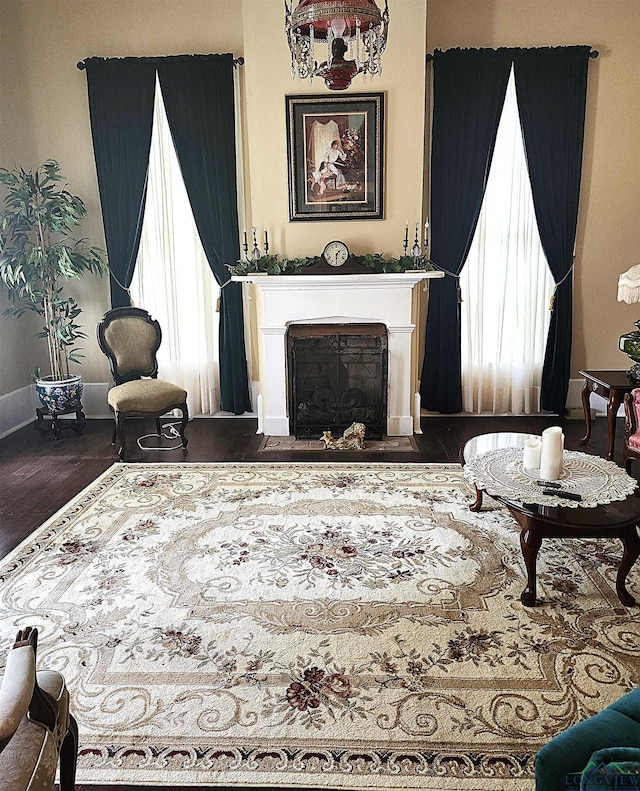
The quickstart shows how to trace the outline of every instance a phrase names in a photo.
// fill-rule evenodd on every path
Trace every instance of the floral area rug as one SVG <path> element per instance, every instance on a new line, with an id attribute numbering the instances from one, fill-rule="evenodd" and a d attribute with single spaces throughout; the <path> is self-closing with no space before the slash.
<path id="1" fill-rule="evenodd" d="M 308 788 L 532 791 L 534 754 L 551 736 L 608 705 L 640 682 L 640 620 L 614 596 L 614 577 L 622 549 L 617 541 L 544 541 L 539 560 L 539 608 L 524 608 L 518 599 L 525 584 L 518 529 L 505 510 L 491 502 L 479 515 L 467 511 L 472 494 L 458 465 L 392 464 L 115 464 L 8 557 L 0 565 L 0 640 L 8 646 L 18 626 L 35 625 L 40 629 L 39 667 L 58 669 L 66 676 L 80 730 L 78 783 L 303 787 Z M 628 587 L 640 598 L 640 579 L 636 568 L 629 574 Z"/>

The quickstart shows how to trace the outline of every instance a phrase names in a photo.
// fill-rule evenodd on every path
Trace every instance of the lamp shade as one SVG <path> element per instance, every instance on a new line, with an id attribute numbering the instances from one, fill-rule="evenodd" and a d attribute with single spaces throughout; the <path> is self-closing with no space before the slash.
<path id="1" fill-rule="evenodd" d="M 314 34 L 317 39 L 323 40 L 327 39 L 329 30 L 335 22 L 341 21 L 339 29 L 335 32 L 346 39 L 356 31 L 356 18 L 363 33 L 380 25 L 382 20 L 382 15 L 374 0 L 301 0 L 292 15 L 292 26 L 293 30 L 305 36 L 310 36 L 309 25 L 314 25 Z"/>
<path id="2" fill-rule="evenodd" d="M 640 302 L 640 264 L 633 266 L 624 273 L 619 276 L 618 285 L 617 300 L 631 304 Z"/>

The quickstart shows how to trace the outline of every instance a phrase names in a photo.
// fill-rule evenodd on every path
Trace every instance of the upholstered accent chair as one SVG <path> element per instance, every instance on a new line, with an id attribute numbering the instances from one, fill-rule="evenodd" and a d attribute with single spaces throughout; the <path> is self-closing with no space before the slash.
<path id="1" fill-rule="evenodd" d="M 569 789 L 594 789 L 635 788 L 631 783 L 624 785 L 620 774 L 640 775 L 640 688 L 635 688 L 599 713 L 579 722 L 553 738 L 537 754 L 535 760 L 536 791 L 565 791 Z"/>
<path id="2" fill-rule="evenodd" d="M 630 473 L 633 460 L 640 461 L 640 388 L 635 388 L 630 392 L 625 394 L 624 400 L 625 420 L 625 431 L 623 455 L 623 459 L 626 471 Z"/>
<path id="3" fill-rule="evenodd" d="M 187 393 L 183 388 L 169 382 L 158 379 L 158 365 L 156 355 L 162 339 L 162 332 L 159 324 L 146 310 L 132 306 L 112 309 L 106 313 L 97 328 L 98 344 L 109 360 L 114 384 L 108 395 L 108 403 L 114 414 L 115 422 L 113 441 L 119 443 L 118 456 L 124 461 L 125 447 L 124 422 L 127 417 L 155 417 L 157 435 L 161 434 L 160 417 L 174 409 L 181 410 L 182 416 L 179 432 L 183 448 L 187 448 L 187 440 L 184 432 L 188 422 Z"/>
<path id="4" fill-rule="evenodd" d="M 36 671 L 37 629 L 28 627 L 18 632 L 14 643 L 8 654 L 4 674 L 1 678 L 0 702 L 0 787 L 5 791 L 52 791 L 57 767 L 60 760 L 60 791 L 74 791 L 78 738 L 77 724 L 69 710 L 69 695 L 63 677 L 55 671 Z"/>

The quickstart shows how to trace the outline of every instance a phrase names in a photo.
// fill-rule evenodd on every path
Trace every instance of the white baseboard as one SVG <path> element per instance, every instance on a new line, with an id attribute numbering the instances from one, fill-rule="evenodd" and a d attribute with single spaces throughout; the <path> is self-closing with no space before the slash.
<path id="1" fill-rule="evenodd" d="M 88 419 L 93 419 L 114 418 L 107 404 L 107 396 L 109 388 L 109 383 L 84 383 L 82 400 L 83 412 Z"/>
<path id="2" fill-rule="evenodd" d="M 40 404 L 35 392 L 35 385 L 32 384 L 11 392 L 0 397 L 0 440 L 36 420 L 36 409 Z M 84 412 L 87 418 L 112 418 L 106 400 L 108 389 L 108 383 L 84 383 L 82 403 Z"/>
<path id="3" fill-rule="evenodd" d="M 237 415 L 229 412 L 219 411 L 212 415 L 195 415 L 191 417 L 216 418 L 252 418 L 259 417 L 256 408 L 260 392 L 260 383 L 256 381 L 250 382 L 250 398 L 252 406 L 251 410 Z"/>
<path id="4" fill-rule="evenodd" d="M 578 409 L 582 412 L 582 406 L 581 395 L 584 379 L 580 378 L 581 379 L 569 379 L 569 385 L 566 406 L 567 410 Z"/>
<path id="5" fill-rule="evenodd" d="M 35 420 L 36 398 L 34 385 L 29 385 L 1 396 L 0 397 L 0 439 L 27 425 Z"/>
<path id="6" fill-rule="evenodd" d="M 36 410 L 39 404 L 35 391 L 35 385 L 29 385 L 0 397 L 0 440 L 36 420 Z M 83 394 L 82 399 L 83 411 L 87 419 L 112 419 L 112 415 L 107 404 L 108 383 L 85 383 L 83 387 Z M 248 412 L 238 416 L 228 413 L 221 412 L 214 415 L 194 415 L 190 417 L 256 417 L 255 412 Z M 258 383 L 252 383 L 252 392 L 253 404 L 257 401 Z"/>
<path id="7" fill-rule="evenodd" d="M 35 385 L 29 385 L 4 395 L 0 396 L 0 440 L 35 420 L 35 412 L 38 402 L 35 392 Z M 83 398 L 83 411 L 88 419 L 108 419 L 112 417 L 107 405 L 108 383 L 84 383 Z M 570 379 L 567 402 L 567 410 L 574 410 L 574 414 L 582 414 L 581 395 L 584 379 Z M 254 413 L 246 413 L 240 417 L 257 417 L 262 424 L 259 394 L 259 383 L 252 382 L 252 399 L 254 406 Z M 606 415 L 607 400 L 595 394 L 591 394 L 591 409 L 598 415 Z M 439 413 L 427 413 L 422 409 L 422 416 L 432 415 L 442 417 Z M 219 413 L 214 417 L 230 417 L 229 413 Z M 617 416 L 624 416 L 624 411 L 622 405 Z M 264 430 L 264 426 L 260 425 L 258 432 Z"/>
<path id="8" fill-rule="evenodd" d="M 568 392 L 566 406 L 567 414 L 582 419 L 583 415 L 583 410 L 581 394 L 584 383 L 584 378 L 569 380 Z M 590 402 L 592 417 L 606 415 L 607 407 L 607 400 L 592 392 Z M 443 414 L 429 411 L 421 409 L 421 417 L 443 417 Z M 616 416 L 624 417 L 624 407 L 621 405 Z M 455 413 L 459 416 L 469 417 L 474 416 L 469 413 Z M 450 416 L 455 418 L 455 414 Z"/>
<path id="9" fill-rule="evenodd" d="M 0 396 L 0 440 L 36 420 L 36 409 L 40 404 L 35 392 L 35 385 L 33 384 Z M 85 416 L 92 419 L 111 418 L 112 416 L 107 405 L 108 383 L 84 383 L 82 402 Z"/>

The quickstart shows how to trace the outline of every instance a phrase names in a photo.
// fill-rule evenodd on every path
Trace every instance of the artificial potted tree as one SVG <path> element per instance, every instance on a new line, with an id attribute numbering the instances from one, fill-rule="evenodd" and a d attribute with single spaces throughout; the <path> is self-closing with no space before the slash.
<path id="1" fill-rule="evenodd" d="M 63 281 L 80 278 L 87 274 L 101 276 L 107 271 L 103 250 L 89 246 L 85 239 L 75 241 L 67 235 L 86 216 L 87 210 L 81 198 L 68 192 L 56 160 L 47 160 L 34 171 L 0 169 L 0 181 L 7 189 L 0 215 L 0 283 L 6 287 L 10 304 L 5 312 L 6 316 L 16 318 L 31 310 L 42 318 L 44 325 L 38 336 L 46 339 L 51 373 L 42 377 L 36 368 L 36 389 L 45 413 L 53 416 L 81 410 L 82 380 L 79 374 L 70 372 L 69 362 L 79 363 L 82 356 L 75 343 L 86 336 L 76 321 L 81 311 L 75 298 L 63 294 Z"/>

